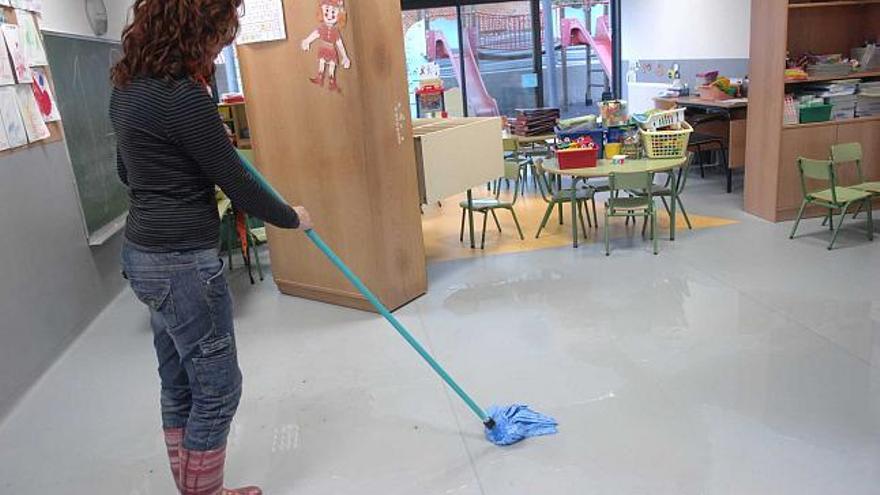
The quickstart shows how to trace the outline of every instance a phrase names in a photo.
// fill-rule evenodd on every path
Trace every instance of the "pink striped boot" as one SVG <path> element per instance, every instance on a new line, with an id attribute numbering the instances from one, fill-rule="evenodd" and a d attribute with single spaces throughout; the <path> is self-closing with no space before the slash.
<path id="1" fill-rule="evenodd" d="M 235 489 L 229 489 L 223 488 L 223 482 L 226 451 L 225 447 L 220 449 L 209 451 L 191 451 L 180 447 L 180 483 L 179 488 L 182 495 L 262 495 L 262 490 L 257 487 L 247 487 Z"/>
<path id="2" fill-rule="evenodd" d="M 178 489 L 180 492 L 180 448 L 183 440 L 184 432 L 184 428 L 176 428 L 174 429 L 165 429 L 164 434 L 165 442 L 173 478 Z"/>

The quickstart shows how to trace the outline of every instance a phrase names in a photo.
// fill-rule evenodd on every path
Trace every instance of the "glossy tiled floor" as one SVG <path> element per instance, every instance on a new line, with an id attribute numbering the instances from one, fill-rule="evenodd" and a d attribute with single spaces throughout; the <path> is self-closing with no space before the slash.
<path id="1" fill-rule="evenodd" d="M 660 257 L 651 256 L 641 239 L 618 239 L 610 259 L 595 242 L 576 250 L 566 247 L 436 263 L 430 267 L 430 292 L 398 314 L 482 403 L 524 401 L 561 420 L 561 433 L 501 450 L 482 440 L 480 425 L 376 316 L 280 296 L 269 281 L 251 289 L 240 272 L 233 275 L 245 395 L 231 438 L 230 481 L 262 483 L 268 494 L 476 494 L 499 495 L 534 494 L 799 494 L 877 494 L 880 486 L 880 242 L 866 243 L 858 223 L 842 234 L 838 251 L 825 250 L 827 235 L 814 220 L 803 225 L 805 236 L 789 242 L 786 225 L 771 225 L 739 213 L 736 196 L 721 195 L 720 179 L 692 182 L 687 205 L 695 214 L 734 219 L 734 225 L 683 233 L 676 243 L 662 242 Z M 173 494 L 159 433 L 154 365 L 146 314 L 127 292 L 106 311 L 0 427 L 0 492 L 22 494 Z"/>

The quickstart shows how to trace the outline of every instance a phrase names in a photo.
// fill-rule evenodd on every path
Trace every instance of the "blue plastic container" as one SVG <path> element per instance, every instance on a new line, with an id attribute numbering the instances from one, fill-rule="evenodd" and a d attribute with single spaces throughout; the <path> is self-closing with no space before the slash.
<path id="1" fill-rule="evenodd" d="M 622 142 L 624 137 L 628 131 L 632 131 L 638 127 L 631 125 L 626 126 L 612 127 L 607 130 L 607 142 L 611 143 L 615 143 Z"/>

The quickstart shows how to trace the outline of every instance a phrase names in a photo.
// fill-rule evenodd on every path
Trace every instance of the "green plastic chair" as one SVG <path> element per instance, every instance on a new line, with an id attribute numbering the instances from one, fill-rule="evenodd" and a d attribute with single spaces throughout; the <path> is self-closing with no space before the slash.
<path id="1" fill-rule="evenodd" d="M 831 160 L 816 160 L 799 157 L 797 161 L 800 175 L 803 200 L 789 239 L 794 239 L 800 222 L 807 206 L 813 205 L 828 209 L 829 228 L 834 232 L 827 249 L 832 250 L 842 226 L 843 221 L 850 206 L 859 202 L 867 203 L 868 217 L 867 222 L 868 236 L 869 240 L 873 240 L 873 228 L 872 209 L 870 203 L 871 193 L 851 188 L 837 186 L 837 181 L 834 164 Z M 810 190 L 807 185 L 807 179 L 829 183 L 829 188 L 817 190 Z M 840 218 L 835 229 L 833 219 L 834 210 L 841 210 Z"/>
<path id="2" fill-rule="evenodd" d="M 561 188 L 557 186 L 554 180 L 548 179 L 547 174 L 543 166 L 543 159 L 534 161 L 535 172 L 542 197 L 547 203 L 547 208 L 535 237 L 539 238 L 555 208 L 559 207 L 559 224 L 564 225 L 564 205 L 571 203 L 572 188 Z M 592 225 L 589 215 L 589 204 L 595 201 L 595 190 L 590 187 L 577 189 L 575 194 L 580 222 L 585 238 L 588 234 L 584 221 L 584 217 Z"/>
<path id="3" fill-rule="evenodd" d="M 831 149 L 831 158 L 838 170 L 844 164 L 851 163 L 855 165 L 859 182 L 855 184 L 845 186 L 854 189 L 868 192 L 875 196 L 880 196 L 880 181 L 869 182 L 865 181 L 862 166 L 862 161 L 863 157 L 861 144 L 857 142 L 849 143 L 833 145 Z M 855 219 L 864 207 L 865 203 L 862 203 L 852 218 Z"/>
<path id="4" fill-rule="evenodd" d="M 515 160 L 505 160 L 505 176 L 495 181 L 495 192 L 494 197 L 473 199 L 471 203 L 471 210 L 476 213 L 480 213 L 484 215 L 482 227 L 481 249 L 484 249 L 488 215 L 491 214 L 499 232 L 502 232 L 495 210 L 500 209 L 508 210 L 512 216 L 518 231 L 520 239 L 525 239 L 514 208 L 519 196 L 521 178 L 519 162 Z M 512 201 L 500 200 L 501 180 L 514 180 L 514 195 Z M 467 201 L 461 201 L 460 206 L 462 210 L 460 236 L 460 241 L 464 242 L 464 231 L 466 215 L 469 206 Z"/>
<path id="5" fill-rule="evenodd" d="M 653 193 L 653 175 L 648 172 L 633 172 L 629 173 L 614 173 L 609 176 L 609 186 L 611 195 L 605 204 L 604 236 L 606 256 L 610 256 L 609 223 L 609 217 L 629 217 L 643 216 L 645 221 L 643 228 L 643 234 L 649 218 L 651 223 L 651 236 L 653 243 L 653 254 L 658 255 L 658 242 L 656 234 L 656 211 Z M 628 192 L 631 191 L 639 191 L 638 195 L 627 197 L 620 197 L 620 192 Z"/>
<path id="6" fill-rule="evenodd" d="M 681 169 L 677 186 L 677 204 L 679 209 L 683 215 L 689 230 L 693 229 L 691 222 L 682 201 L 681 197 L 687 182 L 689 170 L 694 163 L 696 156 L 694 152 L 689 152 L 687 156 L 687 160 L 685 164 Z M 652 191 L 654 197 L 659 197 L 668 215 L 671 217 L 671 212 L 667 198 L 671 201 L 673 197 L 673 192 L 671 187 L 672 179 L 671 175 L 667 175 L 666 183 L 661 187 Z M 630 191 L 634 195 L 643 195 L 643 193 L 638 191 Z M 676 172 L 672 170 L 671 174 Z"/>
<path id="7" fill-rule="evenodd" d="M 528 182 L 529 168 L 532 167 L 533 159 L 522 154 L 520 147 L 516 138 L 511 137 L 503 139 L 503 149 L 505 160 L 515 161 L 518 165 L 520 174 L 522 179 L 519 185 L 520 190 L 520 194 L 525 194 L 525 190 Z M 511 178 L 505 177 L 504 179 L 509 188 Z"/>

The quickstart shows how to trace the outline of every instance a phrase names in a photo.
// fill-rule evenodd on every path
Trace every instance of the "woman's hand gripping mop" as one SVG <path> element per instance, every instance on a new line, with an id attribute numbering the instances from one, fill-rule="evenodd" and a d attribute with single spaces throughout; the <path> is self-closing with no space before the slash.
<path id="1" fill-rule="evenodd" d="M 313 242 L 375 308 L 427 363 L 440 377 L 465 403 L 481 421 L 486 428 L 485 435 L 490 442 L 503 446 L 514 444 L 528 437 L 556 434 L 558 424 L 556 420 L 531 410 L 528 406 L 517 404 L 505 407 L 492 406 L 488 411 L 483 410 L 452 378 L 380 301 L 330 248 L 314 230 L 307 230 L 306 234 Z M 263 187 L 281 201 L 286 201 L 244 156 L 240 154 L 242 164 Z"/>

